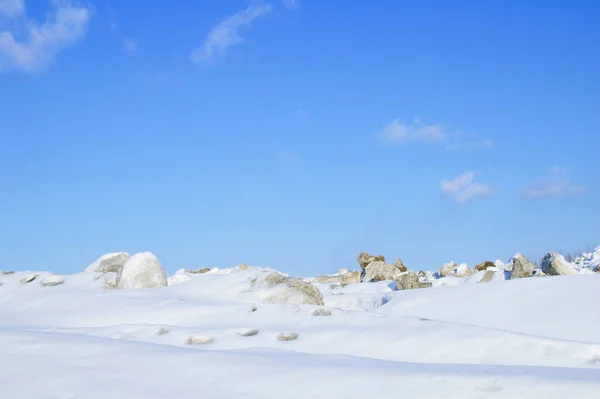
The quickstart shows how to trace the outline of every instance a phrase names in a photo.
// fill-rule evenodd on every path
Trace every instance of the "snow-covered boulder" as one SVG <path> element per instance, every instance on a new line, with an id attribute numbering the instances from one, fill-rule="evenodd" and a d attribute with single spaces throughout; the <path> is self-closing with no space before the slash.
<path id="1" fill-rule="evenodd" d="M 55 286 L 63 284 L 66 281 L 61 276 L 55 275 L 50 275 L 43 279 L 40 283 L 42 286 L 47 287 Z"/>
<path id="2" fill-rule="evenodd" d="M 257 294 L 262 301 L 274 304 L 293 304 L 297 305 L 306 304 L 324 306 L 323 295 L 316 286 L 311 283 L 298 278 L 287 277 L 279 273 L 273 272 L 266 276 L 264 280 L 260 279 L 255 280 L 253 286 L 264 288 L 261 290 L 257 290 Z"/>
<path id="3" fill-rule="evenodd" d="M 106 289 L 117 289 L 118 287 L 118 274 L 116 273 L 106 273 L 102 275 L 103 283 L 103 288 Z"/>
<path id="4" fill-rule="evenodd" d="M 371 255 L 366 252 L 363 252 L 359 254 L 357 259 L 361 269 L 365 270 L 367 266 L 371 263 L 376 261 L 385 263 L 385 257 L 381 255 L 374 255 L 376 256 Z"/>
<path id="5" fill-rule="evenodd" d="M 481 271 L 471 277 L 470 282 L 471 278 L 480 283 L 484 283 L 492 281 L 502 281 L 507 279 L 511 275 L 503 268 L 495 267 L 491 267 L 483 271 Z"/>
<path id="6" fill-rule="evenodd" d="M 211 271 L 211 269 L 209 268 L 203 267 L 205 268 L 197 269 L 187 269 L 186 268 L 185 273 L 194 274 L 205 274 Z"/>
<path id="7" fill-rule="evenodd" d="M 470 269 L 467 264 L 463 263 L 460 265 L 452 261 L 443 265 L 437 272 L 437 277 L 440 278 L 451 276 L 460 277 L 466 277 L 470 276 L 475 273 L 475 269 Z"/>
<path id="8" fill-rule="evenodd" d="M 138 253 L 130 257 L 124 265 L 118 276 L 117 283 L 118 288 L 122 289 L 127 288 L 157 288 L 167 286 L 167 278 L 164 270 L 162 266 L 155 255 L 149 252 Z"/>
<path id="9" fill-rule="evenodd" d="M 402 273 L 398 267 L 394 264 L 388 264 L 384 261 L 375 261 L 368 264 L 365 269 L 365 275 L 363 281 L 366 282 L 375 282 L 387 280 L 394 280 Z"/>
<path id="10" fill-rule="evenodd" d="M 577 271 L 571 263 L 567 262 L 561 254 L 555 252 L 551 252 L 546 254 L 542 260 L 542 270 L 545 274 L 553 276 L 558 275 L 564 275 L 577 274 Z"/>
<path id="11" fill-rule="evenodd" d="M 532 264 L 526 257 L 519 253 L 514 255 L 509 263 L 511 265 L 507 268 L 505 265 L 505 269 L 510 269 L 510 279 L 515 279 L 533 277 L 534 275 L 535 265 Z"/>
<path id="12" fill-rule="evenodd" d="M 573 263 L 576 270 L 580 271 L 589 270 L 596 271 L 600 272 L 600 245 L 591 252 L 582 254 L 583 255 L 575 259 Z"/>
<path id="13" fill-rule="evenodd" d="M 411 271 L 403 273 L 398 276 L 396 282 L 396 286 L 397 290 L 405 290 L 410 289 L 427 288 L 431 285 L 428 283 L 421 282 L 418 275 Z"/>
<path id="14" fill-rule="evenodd" d="M 29 274 L 25 276 L 20 280 L 21 285 L 22 284 L 26 284 L 30 283 L 35 280 L 38 276 L 38 274 Z"/>
<path id="15" fill-rule="evenodd" d="M 126 262 L 130 257 L 129 253 L 123 252 L 118 252 L 114 253 L 110 253 L 102 256 L 95 261 L 86 268 L 85 271 L 88 272 L 111 273 L 109 272 L 119 273 Z"/>

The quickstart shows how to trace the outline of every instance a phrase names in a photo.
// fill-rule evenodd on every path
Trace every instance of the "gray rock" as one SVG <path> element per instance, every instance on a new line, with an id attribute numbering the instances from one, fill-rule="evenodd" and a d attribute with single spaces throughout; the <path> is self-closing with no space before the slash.
<path id="1" fill-rule="evenodd" d="M 542 264 L 542 271 L 546 274 L 551 276 L 562 275 L 566 275 L 577 274 L 577 272 L 573 266 L 573 265 L 566 261 L 562 255 L 558 253 L 554 252 L 550 252 L 543 257 Z"/>
<path id="2" fill-rule="evenodd" d="M 116 273 L 107 273 L 103 275 L 103 288 L 106 289 L 118 289 L 118 282 L 117 284 L 118 277 Z"/>
<path id="3" fill-rule="evenodd" d="M 130 257 L 129 253 L 123 252 L 118 252 L 116 253 L 111 253 L 104 255 L 88 266 L 84 271 L 89 272 L 110 273 L 108 272 L 119 273 L 123 266 Z"/>
<path id="4" fill-rule="evenodd" d="M 387 264 L 383 261 L 375 261 L 370 263 L 367 266 L 365 270 L 364 282 L 375 282 L 389 280 L 395 280 L 402 272 L 393 264 Z"/>
<path id="5" fill-rule="evenodd" d="M 343 274 L 316 277 L 313 282 L 317 284 L 344 284 L 359 283 L 360 281 L 361 272 L 357 271 L 350 271 L 352 272 L 347 272 Z"/>
<path id="6" fill-rule="evenodd" d="M 430 283 L 424 283 L 420 281 L 418 276 L 414 272 L 410 271 L 397 276 L 396 284 L 397 290 L 402 290 L 415 289 L 426 288 L 430 287 Z"/>
<path id="7" fill-rule="evenodd" d="M 169 333 L 170 331 L 166 328 L 163 327 L 161 328 L 157 331 L 157 335 L 165 335 Z"/>
<path id="8" fill-rule="evenodd" d="M 512 266 L 512 270 L 510 275 L 510 279 L 515 279 L 533 277 L 534 273 L 535 266 L 524 256 L 519 253 L 515 254 L 511 260 Z"/>
<path id="9" fill-rule="evenodd" d="M 316 308 L 312 313 L 313 316 L 331 316 L 332 314 L 332 313 L 329 309 L 323 308 Z"/>
<path id="10" fill-rule="evenodd" d="M 5 275 L 11 275 L 15 273 L 14 271 L 1 271 L 0 274 Z"/>
<path id="11" fill-rule="evenodd" d="M 365 252 L 363 252 L 359 254 L 357 259 L 361 268 L 361 269 L 365 270 L 366 268 L 370 263 L 378 261 L 379 262 L 385 262 L 386 261 L 384 256 L 380 255 L 373 256 Z"/>

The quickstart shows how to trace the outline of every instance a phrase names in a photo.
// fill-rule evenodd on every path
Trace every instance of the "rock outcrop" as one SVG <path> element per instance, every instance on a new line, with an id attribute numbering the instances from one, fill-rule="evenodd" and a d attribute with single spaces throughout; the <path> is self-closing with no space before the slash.
<path id="1" fill-rule="evenodd" d="M 374 255 L 376 256 L 371 255 L 366 252 L 363 252 L 359 254 L 357 259 L 361 269 L 365 270 L 367 266 L 371 263 L 376 262 L 385 262 L 386 261 L 384 256 L 380 255 Z"/>
<path id="2" fill-rule="evenodd" d="M 298 278 L 287 277 L 278 273 L 270 273 L 264 280 L 267 290 L 261 294 L 262 299 L 269 303 L 277 303 L 282 304 L 286 303 L 299 305 L 306 304 L 324 306 L 323 295 L 314 284 L 310 283 Z"/>
<path id="3" fill-rule="evenodd" d="M 562 255 L 558 253 L 554 252 L 550 252 L 543 257 L 542 264 L 542 271 L 546 274 L 551 276 L 577 274 L 577 272 L 573 265 L 566 261 Z"/>
<path id="4" fill-rule="evenodd" d="M 118 275 L 117 282 L 118 289 L 137 288 L 157 288 L 167 286 L 167 278 L 164 270 L 162 266 L 155 255 L 149 252 L 138 253 L 130 257 L 124 265 L 121 271 Z"/>
<path id="5" fill-rule="evenodd" d="M 396 286 L 397 290 L 402 290 L 415 289 L 426 288 L 430 287 L 430 284 L 421 282 L 418 276 L 414 272 L 410 271 L 409 272 L 403 273 L 397 278 L 396 282 Z"/>
<path id="6" fill-rule="evenodd" d="M 524 256 L 518 253 L 516 253 L 508 264 L 512 263 L 512 267 L 505 268 L 511 270 L 510 279 L 526 278 L 534 276 L 535 265 L 534 265 Z"/>
<path id="7" fill-rule="evenodd" d="M 107 273 L 111 272 L 118 273 L 121 271 L 123 266 L 131 256 L 125 252 L 118 252 L 116 253 L 111 253 L 104 255 L 99 258 L 85 269 L 86 272 L 90 272 Z"/>
<path id="8" fill-rule="evenodd" d="M 395 280 L 402 272 L 397 268 L 395 264 L 388 264 L 383 261 L 375 261 L 370 263 L 369 263 L 365 269 L 365 274 L 363 282 L 375 282 L 389 280 Z"/>
<path id="9" fill-rule="evenodd" d="M 347 271 L 343 274 L 332 275 L 326 276 L 321 276 L 314 278 L 313 282 L 317 284 L 344 284 L 359 283 L 360 281 L 361 272 L 357 271 Z"/>
<path id="10" fill-rule="evenodd" d="M 396 267 L 400 272 L 404 272 L 408 271 L 407 267 L 405 266 L 400 258 L 398 258 L 396 262 L 394 264 Z"/>
<path id="11" fill-rule="evenodd" d="M 38 274 L 30 274 L 28 275 L 27 275 L 20 280 L 20 283 L 25 284 L 27 284 L 33 282 L 38 276 Z"/>
<path id="12" fill-rule="evenodd" d="M 496 267 L 495 263 L 490 261 L 486 261 L 476 265 L 475 269 L 478 271 L 482 271 L 486 270 L 491 267 Z"/>
<path id="13" fill-rule="evenodd" d="M 186 268 L 185 273 L 194 274 L 205 274 L 209 272 L 212 269 L 204 267 L 206 268 L 196 269 L 187 269 Z"/>

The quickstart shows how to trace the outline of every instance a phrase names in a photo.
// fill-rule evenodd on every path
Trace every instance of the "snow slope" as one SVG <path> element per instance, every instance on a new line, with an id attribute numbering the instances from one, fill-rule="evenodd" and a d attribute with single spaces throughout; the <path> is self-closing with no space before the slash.
<path id="1" fill-rule="evenodd" d="M 64 277 L 64 284 L 44 288 L 39 282 L 50 273 L 42 273 L 27 285 L 19 282 L 33 274 L 26 272 L 0 276 L 0 398 L 116 398 L 139 399 L 194 398 L 369 398 L 597 398 L 600 391 L 600 315 L 595 308 L 600 299 L 600 274 L 534 278 L 396 292 L 390 282 L 352 284 L 342 287 L 319 285 L 332 316 L 314 316 L 315 305 L 278 305 L 263 303 L 263 289 L 251 283 L 270 271 L 253 268 L 247 271 L 225 270 L 190 277 L 177 285 L 154 289 L 104 290 L 101 273 L 83 273 Z M 276 340 L 281 332 L 298 332 L 299 339 L 287 342 Z M 187 345 L 191 337 L 212 342 L 204 345 Z M 259 334 L 247 338 L 239 334 L 252 328 Z"/>

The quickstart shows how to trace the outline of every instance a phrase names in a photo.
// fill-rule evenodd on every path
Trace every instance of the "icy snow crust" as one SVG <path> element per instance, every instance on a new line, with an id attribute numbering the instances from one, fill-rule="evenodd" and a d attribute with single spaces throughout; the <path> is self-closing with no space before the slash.
<path id="1" fill-rule="evenodd" d="M 252 267 L 248 270 L 224 269 L 196 276 L 181 271 L 169 279 L 171 285 L 163 288 L 111 290 L 104 289 L 103 274 L 90 272 L 62 277 L 65 283 L 45 288 L 40 282 L 55 275 L 48 273 L 17 272 L 0 278 L 0 397 L 25 399 L 68 398 L 102 399 L 273 398 L 492 398 L 597 399 L 600 391 L 600 284 L 600 274 L 577 275 L 476 283 L 479 273 L 465 279 L 449 276 L 437 288 L 395 291 L 393 282 L 360 283 L 343 286 L 318 284 L 331 317 L 314 316 L 312 312 L 320 306 L 264 303 L 273 295 L 270 288 L 258 282 L 274 271 Z M 279 333 L 298 333 L 298 340 L 278 341 Z M 39 277 L 26 285 L 19 281 L 34 273 Z"/>

